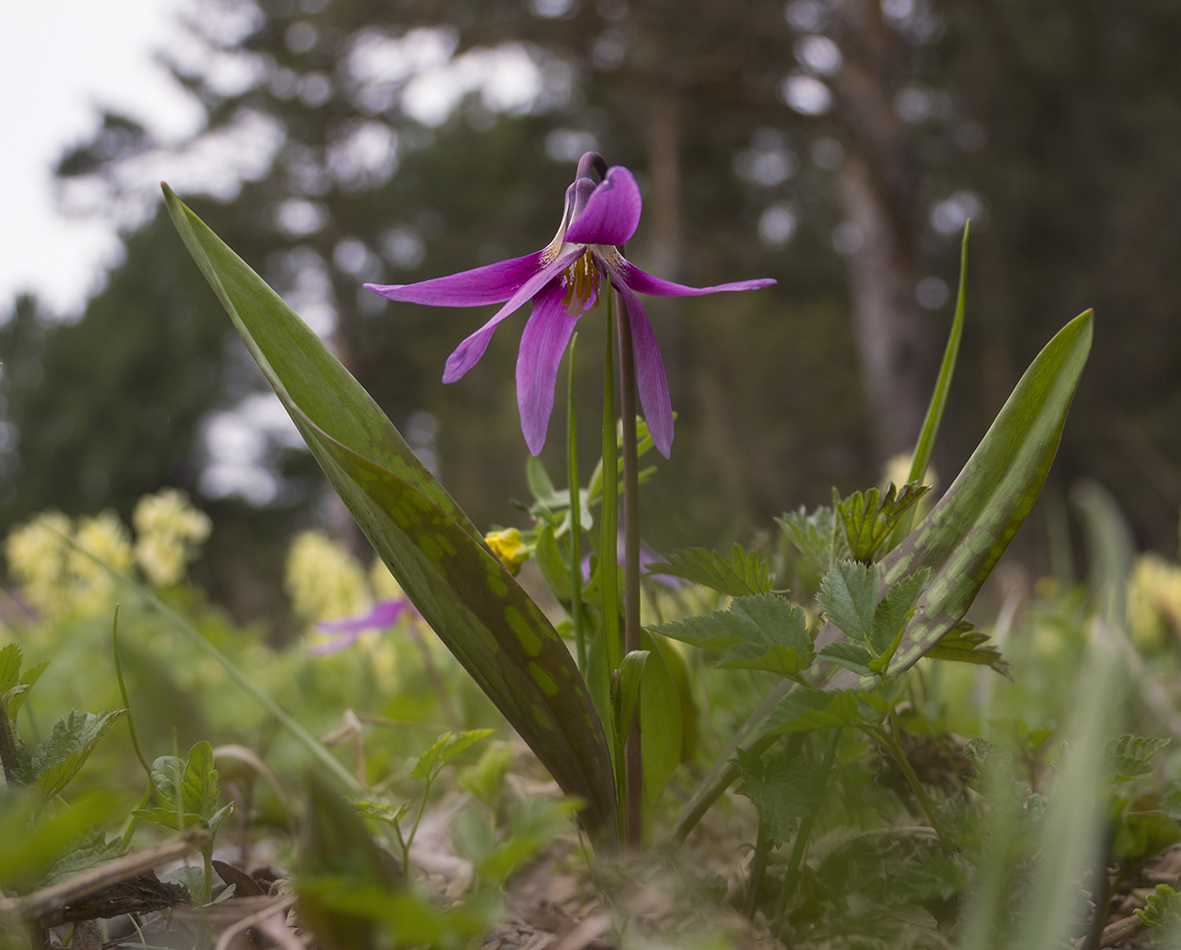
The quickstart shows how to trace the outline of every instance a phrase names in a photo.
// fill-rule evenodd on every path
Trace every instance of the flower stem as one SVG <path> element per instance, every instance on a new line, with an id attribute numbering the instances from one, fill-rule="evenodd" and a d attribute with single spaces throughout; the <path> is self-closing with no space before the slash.
<path id="1" fill-rule="evenodd" d="M 571 616 L 576 648 L 576 656 L 579 668 L 585 676 L 587 668 L 587 652 L 582 620 L 582 592 L 583 582 L 581 562 L 581 501 L 576 436 L 576 420 L 574 394 L 575 366 L 574 356 L 577 337 L 575 332 L 570 340 L 568 364 L 568 410 L 567 415 L 568 441 L 568 478 L 570 499 L 571 543 L 570 577 L 571 597 Z"/>
<path id="2" fill-rule="evenodd" d="M 602 590 L 603 626 L 609 675 L 618 669 L 622 660 L 619 623 L 619 598 L 617 562 L 618 504 L 618 451 L 616 433 L 615 374 L 614 369 L 615 323 L 614 293 L 608 292 L 602 457 L 602 497 L 600 521 L 601 535 L 599 566 Z"/>
<path id="3" fill-rule="evenodd" d="M 633 339 L 629 322 L 625 313 L 618 326 L 620 371 L 624 498 L 625 547 L 624 646 L 625 654 L 640 649 L 640 530 L 638 460 L 636 414 L 636 374 Z M 639 720 L 640 706 L 637 702 L 625 743 L 625 768 L 627 803 L 627 840 L 629 845 L 639 846 L 642 838 L 642 793 L 643 789 L 641 743 Z"/>

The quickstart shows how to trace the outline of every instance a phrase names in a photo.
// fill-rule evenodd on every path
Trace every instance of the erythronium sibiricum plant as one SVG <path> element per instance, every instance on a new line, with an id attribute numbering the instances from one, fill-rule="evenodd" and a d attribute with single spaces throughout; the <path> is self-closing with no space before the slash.
<path id="1" fill-rule="evenodd" d="M 494 316 L 459 345 L 446 362 L 443 382 L 460 380 L 482 357 L 498 325 L 531 299 L 534 307 L 521 339 L 516 372 L 518 400 L 525 440 L 533 456 L 541 453 L 553 407 L 558 366 L 577 322 L 600 304 L 603 279 L 621 296 L 634 343 L 637 387 L 644 416 L 657 449 L 668 459 L 673 438 L 673 416 L 667 382 L 655 335 L 636 292 L 668 298 L 764 288 L 775 284 L 774 279 L 755 279 L 696 289 L 652 276 L 625 259 L 622 247 L 634 234 L 641 216 L 642 201 L 638 184 L 629 169 L 619 166 L 609 168 L 599 153 L 589 152 L 581 156 L 575 181 L 567 189 L 562 221 L 551 244 L 531 254 L 448 276 L 405 285 L 364 285 L 389 300 L 437 306 L 464 307 L 504 303 Z"/>

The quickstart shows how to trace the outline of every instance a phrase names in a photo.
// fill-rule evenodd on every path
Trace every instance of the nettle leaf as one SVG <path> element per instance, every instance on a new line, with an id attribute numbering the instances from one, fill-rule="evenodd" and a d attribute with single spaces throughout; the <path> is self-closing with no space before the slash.
<path id="1" fill-rule="evenodd" d="M 1151 760 L 1170 743 L 1170 739 L 1135 736 L 1126 734 L 1107 742 L 1105 753 L 1105 767 L 1110 780 L 1117 783 L 1149 778 L 1155 770 Z"/>
<path id="2" fill-rule="evenodd" d="M 885 596 L 875 609 L 870 640 L 870 646 L 881 662 L 880 669 L 883 673 L 899 642 L 923 592 L 930 578 L 930 570 L 925 568 L 915 574 L 900 581 L 889 588 Z"/>
<path id="3" fill-rule="evenodd" d="M 776 520 L 793 545 L 815 568 L 822 575 L 828 571 L 836 559 L 849 556 L 847 541 L 843 534 L 838 532 L 838 522 L 833 508 L 819 507 L 809 515 L 803 506 L 798 511 L 785 514 Z"/>
<path id="4" fill-rule="evenodd" d="M 1135 915 L 1148 927 L 1157 930 L 1151 939 L 1152 947 L 1175 947 L 1181 940 L 1181 895 L 1167 884 L 1158 884 L 1154 892 L 1148 895 L 1145 901 L 1145 907 L 1134 911 Z"/>
<path id="5" fill-rule="evenodd" d="M 997 672 L 1011 678 L 1011 666 L 996 647 L 987 642 L 989 638 L 987 634 L 979 630 L 969 621 L 960 621 L 926 653 L 929 658 L 989 666 Z M 1046 735 L 1050 734 L 1053 730 L 1046 730 Z"/>
<path id="6" fill-rule="evenodd" d="M 11 643 L 0 649 L 0 697 L 6 693 L 20 682 L 20 673 L 22 662 L 22 652 L 16 644 Z"/>
<path id="7" fill-rule="evenodd" d="M 759 812 L 760 822 L 764 827 L 769 838 L 778 846 L 790 839 L 799 820 L 812 814 L 817 800 L 806 775 L 794 768 L 794 761 L 783 756 L 766 763 L 760 756 L 745 750 L 738 750 L 734 762 L 743 781 L 736 791 L 751 800 Z"/>
<path id="8" fill-rule="evenodd" d="M 0 650 L 0 697 L 3 701 L 9 718 L 14 720 L 24 700 L 24 696 L 48 666 L 48 660 L 29 668 L 22 674 L 22 652 L 16 644 L 9 644 Z"/>
<path id="9" fill-rule="evenodd" d="M 1068 410 L 1090 350 L 1094 315 L 1089 311 L 1072 320 L 1045 347 L 1024 374 L 987 433 L 952 485 L 919 525 L 877 565 L 887 586 L 928 567 L 933 572 L 925 594 L 896 651 L 890 665 L 895 674 L 908 669 L 962 619 L 975 596 L 1034 504 L 1055 455 Z M 820 670 L 817 677 L 826 688 L 843 689 L 861 686 L 859 675 L 848 669 L 830 674 Z M 843 637 L 838 625 L 832 622 L 819 632 L 815 641 L 819 650 Z"/>
<path id="10" fill-rule="evenodd" d="M 773 582 L 770 567 L 757 551 L 747 551 L 735 543 L 730 557 L 702 548 L 676 550 L 669 555 L 667 563 L 649 564 L 649 573 L 676 576 L 733 597 L 766 593 L 772 590 Z"/>
<path id="11" fill-rule="evenodd" d="M 803 609 L 772 593 L 735 598 L 728 609 L 651 627 L 654 631 L 720 655 L 718 667 L 768 670 L 786 677 L 799 677 L 812 663 L 813 653 Z"/>
<path id="12" fill-rule="evenodd" d="M 615 788 L 607 740 L 585 684 L 566 646 L 551 623 L 484 543 L 481 533 L 416 456 L 383 412 L 306 324 L 167 187 L 165 201 L 176 228 L 334 488 L 421 615 L 567 793 L 585 802 L 582 820 L 591 831 L 614 828 Z"/>
<path id="13" fill-rule="evenodd" d="M 860 676 L 869 677 L 874 675 L 874 668 L 875 658 L 867 646 L 861 643 L 849 640 L 843 640 L 830 644 L 821 650 L 819 656 L 829 660 L 856 673 Z"/>
<path id="14" fill-rule="evenodd" d="M 817 600 L 827 619 L 852 639 L 869 643 L 872 637 L 874 616 L 878 600 L 879 572 L 877 567 L 852 561 L 837 561 L 822 580 Z"/>
<path id="15" fill-rule="evenodd" d="M 25 699 L 29 690 L 34 685 L 49 666 L 49 661 L 43 661 L 24 670 L 20 678 L 20 684 L 11 691 L 12 695 L 8 699 L 8 713 L 11 718 L 15 718 Z"/>
<path id="16" fill-rule="evenodd" d="M 119 857 L 122 853 L 121 842 L 117 839 L 108 842 L 102 832 L 92 832 L 79 839 L 55 861 L 38 884 L 38 888 L 46 888 Z"/>
<path id="17" fill-rule="evenodd" d="M 856 691 L 823 691 L 815 688 L 804 686 L 795 689 L 781 700 L 767 720 L 767 733 L 780 733 L 799 732 L 839 727 L 851 724 L 859 716 Z"/>
<path id="18" fill-rule="evenodd" d="M 232 810 L 232 802 L 219 809 L 217 805 L 219 797 L 219 773 L 215 767 L 212 747 L 208 741 L 200 741 L 192 747 L 187 761 L 175 756 L 161 756 L 154 761 L 151 771 L 151 781 L 156 792 L 165 802 L 165 806 L 139 810 L 134 813 L 145 820 L 178 830 L 200 824 L 215 834 L 220 823 Z"/>
<path id="19" fill-rule="evenodd" d="M 493 729 L 481 729 L 459 732 L 448 732 L 440 735 L 430 747 L 419 756 L 411 760 L 408 766 L 411 778 L 417 780 L 426 780 L 431 774 L 431 770 L 437 762 L 441 766 L 465 751 L 477 742 L 492 734 Z"/>
<path id="20" fill-rule="evenodd" d="M 56 722 L 51 734 L 32 750 L 26 772 L 22 777 L 23 784 L 37 784 L 46 800 L 60 793 L 76 775 L 102 738 L 128 710 L 118 710 L 96 714 L 72 710 L 69 715 Z"/>
<path id="21" fill-rule="evenodd" d="M 834 488 L 834 506 L 842 526 L 852 559 L 865 563 L 871 562 L 881 546 L 891 535 L 900 518 L 930 491 L 930 487 L 913 482 L 904 485 L 899 492 L 891 482 L 884 496 L 878 488 L 864 492 L 856 492 L 842 501 Z"/>
<path id="22" fill-rule="evenodd" d="M 906 861 L 893 881 L 894 897 L 901 902 L 920 903 L 935 899 L 946 901 L 958 894 L 965 893 L 975 877 L 975 867 L 961 854 L 950 855 L 941 849 L 922 850 Z"/>

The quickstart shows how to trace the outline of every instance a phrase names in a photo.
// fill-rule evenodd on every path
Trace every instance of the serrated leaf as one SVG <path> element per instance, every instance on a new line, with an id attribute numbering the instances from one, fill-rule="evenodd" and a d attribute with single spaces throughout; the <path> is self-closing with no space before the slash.
<path id="1" fill-rule="evenodd" d="M 1011 678 L 1011 666 L 994 645 L 988 643 L 989 636 L 976 628 L 974 624 L 968 621 L 960 621 L 949 632 L 927 651 L 927 656 L 931 658 L 989 666 L 997 672 Z M 1046 737 L 1054 730 L 1044 730 Z"/>
<path id="2" fill-rule="evenodd" d="M 1126 734 L 1107 742 L 1105 750 L 1105 768 L 1112 782 L 1126 782 L 1150 777 L 1155 770 L 1151 760 L 1170 743 L 1170 739 L 1135 736 Z"/>
<path id="3" fill-rule="evenodd" d="M 812 814 L 816 801 L 807 776 L 796 770 L 794 761 L 781 757 L 768 763 L 758 756 L 740 749 L 734 761 L 743 782 L 736 792 L 749 798 L 758 810 L 760 821 L 770 839 L 776 844 L 782 844 L 789 840 L 799 820 Z"/>
<path id="4" fill-rule="evenodd" d="M 952 485 L 925 518 L 903 542 L 878 563 L 883 581 L 888 586 L 927 567 L 933 572 L 923 602 L 911 620 L 890 665 L 896 674 L 909 668 L 962 619 L 984 581 L 1035 502 L 1055 454 L 1068 410 L 1091 347 L 1093 316 L 1089 310 L 1070 322 L 1047 344 L 1022 377 L 985 436 Z M 818 671 L 825 688 L 842 689 L 859 686 L 861 677 L 849 670 L 831 675 Z M 836 623 L 824 627 L 815 638 L 818 649 L 843 637 Z"/>
<path id="5" fill-rule="evenodd" d="M 838 521 L 832 507 L 819 507 L 809 515 L 802 506 L 798 511 L 785 514 L 776 520 L 790 541 L 805 558 L 810 561 L 819 574 L 825 574 L 837 558 L 848 556 L 847 543 L 843 537 L 837 534 Z"/>
<path id="6" fill-rule="evenodd" d="M 907 512 L 929 491 L 931 487 L 909 482 L 899 492 L 891 482 L 884 496 L 878 488 L 863 492 L 856 492 L 842 500 L 834 493 L 835 510 L 840 520 L 852 559 L 865 563 L 872 561 L 882 544 L 889 538 L 900 518 Z"/>
<path id="7" fill-rule="evenodd" d="M 118 710 L 96 714 L 72 710 L 68 716 L 56 722 L 51 734 L 35 747 L 30 756 L 28 772 L 24 777 L 25 784 L 37 784 L 46 800 L 60 793 L 76 775 L 101 739 L 128 710 Z"/>
<path id="8" fill-rule="evenodd" d="M 20 682 L 20 673 L 22 662 L 22 652 L 15 643 L 9 643 L 0 650 L 0 697 L 6 693 Z"/>
<path id="9" fill-rule="evenodd" d="M 765 669 L 787 677 L 797 677 L 810 666 L 813 658 L 805 614 L 798 606 L 777 595 L 760 594 L 735 598 L 728 609 L 655 626 L 651 630 L 720 655 L 718 665 L 729 668 Z"/>
<path id="10" fill-rule="evenodd" d="M 668 556 L 667 563 L 655 563 L 648 566 L 649 573 L 676 576 L 733 597 L 768 593 L 773 587 L 769 566 L 756 551 L 747 551 L 735 543 L 730 557 L 704 548 L 677 550 Z"/>
<path id="11" fill-rule="evenodd" d="M 935 899 L 946 901 L 959 894 L 965 893 L 975 876 L 975 867 L 961 854 L 950 855 L 941 849 L 920 851 L 905 862 L 893 883 L 897 891 L 892 894 L 898 901 L 920 903 Z"/>
<path id="12" fill-rule="evenodd" d="M 870 646 L 874 653 L 888 661 L 901 637 L 929 580 L 930 569 L 924 569 L 891 586 L 884 597 L 875 609 L 870 640 Z"/>
<path id="13" fill-rule="evenodd" d="M 434 763 L 444 764 L 463 752 L 482 739 L 492 734 L 493 729 L 481 729 L 459 732 L 448 732 L 440 735 L 428 749 L 410 763 L 409 769 L 411 779 L 424 780 L 429 776 Z"/>
<path id="14" fill-rule="evenodd" d="M 1145 901 L 1145 907 L 1134 911 L 1135 915 L 1148 927 L 1157 930 L 1151 939 L 1152 947 L 1175 947 L 1181 940 L 1181 896 L 1173 888 L 1166 884 L 1159 884 L 1154 891 L 1148 895 Z"/>
<path id="15" fill-rule="evenodd" d="M 92 832 L 79 839 L 55 861 L 38 884 L 38 888 L 46 888 L 119 857 L 122 853 L 121 842 L 117 839 L 108 842 L 102 832 Z"/>
<path id="16" fill-rule="evenodd" d="M 828 621 L 845 633 L 851 639 L 869 643 L 872 635 L 874 616 L 878 600 L 879 572 L 876 566 L 864 565 L 854 561 L 837 561 L 823 579 L 817 600 Z"/>
<path id="17" fill-rule="evenodd" d="M 859 713 L 855 691 L 823 691 L 809 687 L 800 687 L 791 692 L 779 702 L 767 721 L 767 733 L 780 733 L 799 732 L 835 728 L 853 723 Z"/>
<path id="18" fill-rule="evenodd" d="M 49 666 L 49 661 L 43 661 L 30 667 L 26 668 L 20 676 L 19 685 L 13 688 L 11 696 L 8 700 L 8 713 L 10 718 L 14 719 L 24 702 L 28 692 Z"/>
<path id="19" fill-rule="evenodd" d="M 842 640 L 829 645 L 820 651 L 819 656 L 838 664 L 856 673 L 860 676 L 872 676 L 875 672 L 874 662 L 875 658 L 867 646 L 861 643 L 849 640 Z"/>
<path id="20" fill-rule="evenodd" d="M 219 793 L 218 780 L 220 775 L 214 765 L 214 759 L 211 744 L 205 740 L 195 744 L 190 751 L 182 786 L 185 811 L 197 814 L 205 821 L 211 821 L 216 812 Z"/>
<path id="21" fill-rule="evenodd" d="M 419 460 L 373 400 L 279 296 L 166 188 L 164 198 L 177 229 L 333 486 L 421 615 L 532 749 L 566 793 L 584 801 L 583 821 L 589 829 L 614 828 L 615 790 L 607 741 L 585 685 L 567 649 L 548 619 L 485 546 L 480 532 Z"/>

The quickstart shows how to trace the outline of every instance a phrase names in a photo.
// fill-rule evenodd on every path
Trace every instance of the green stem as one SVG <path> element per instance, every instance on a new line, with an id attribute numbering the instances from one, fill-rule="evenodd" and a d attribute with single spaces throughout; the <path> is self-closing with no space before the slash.
<path id="1" fill-rule="evenodd" d="M 795 886 L 796 879 L 815 821 L 815 814 L 819 809 L 822 802 L 842 730 L 838 727 L 830 731 L 821 766 L 817 775 L 814 793 L 816 804 L 812 814 L 803 818 L 794 841 L 788 867 L 779 896 L 776 919 L 781 920 L 786 911 L 788 901 Z"/>
<path id="2" fill-rule="evenodd" d="M 640 603 L 640 528 L 636 401 L 636 372 L 633 340 L 629 321 L 625 312 L 618 322 L 623 464 L 625 545 L 624 648 L 625 655 L 641 648 Z M 627 824 L 627 842 L 638 847 L 642 842 L 643 797 L 642 753 L 639 720 L 640 706 L 638 698 L 631 724 L 621 724 L 627 731 L 625 746 L 625 765 Z"/>
<path id="3" fill-rule="evenodd" d="M 587 651 L 582 620 L 582 594 L 583 582 L 581 560 L 581 504 L 576 435 L 576 419 L 574 393 L 575 371 L 575 346 L 578 333 L 574 333 L 569 344 L 568 375 L 568 409 L 567 413 L 568 475 L 570 503 L 571 541 L 570 580 L 571 596 L 571 616 L 575 641 L 577 662 L 580 670 L 585 673 L 587 666 Z"/>
<path id="4" fill-rule="evenodd" d="M 602 457 L 602 483 L 600 563 L 599 567 L 603 599 L 603 626 L 609 675 L 619 668 L 622 658 L 619 622 L 619 599 L 617 561 L 618 503 L 618 451 L 616 431 L 616 416 L 614 358 L 616 322 L 613 293 L 607 292 L 607 342 L 606 349 Z"/>
<path id="5" fill-rule="evenodd" d="M 956 850 L 944 832 L 936 816 L 933 803 L 922 785 L 899 744 L 888 730 L 862 723 L 859 728 L 885 748 L 898 765 L 941 844 L 948 855 L 954 855 Z"/>
<path id="6" fill-rule="evenodd" d="M 116 677 L 124 708 L 128 711 L 127 721 L 134 751 L 149 780 L 149 789 L 151 778 L 151 768 L 148 763 L 139 743 L 130 706 L 129 698 L 125 684 L 118 647 L 118 621 L 120 605 L 116 604 L 114 614 L 112 632 L 112 646 Z"/>
<path id="7" fill-rule="evenodd" d="M 772 848 L 772 842 L 767 832 L 767 824 L 760 820 L 758 828 L 756 845 L 752 860 L 743 910 L 744 915 L 753 922 L 757 910 L 759 894 L 765 874 L 768 856 Z"/>

